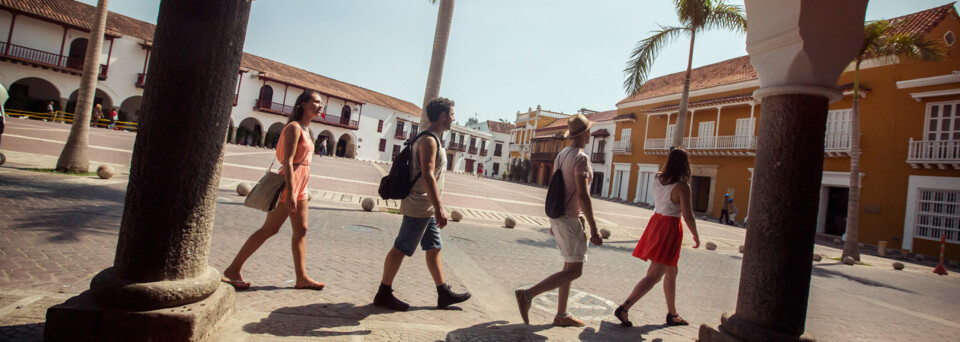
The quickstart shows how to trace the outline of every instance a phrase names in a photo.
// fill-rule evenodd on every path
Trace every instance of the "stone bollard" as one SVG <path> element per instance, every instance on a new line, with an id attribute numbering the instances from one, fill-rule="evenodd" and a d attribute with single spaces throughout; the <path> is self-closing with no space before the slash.
<path id="1" fill-rule="evenodd" d="M 813 254 L 813 261 L 820 262 L 822 260 L 822 256 L 819 254 L 815 254 L 817 253 Z"/>
<path id="2" fill-rule="evenodd" d="M 842 259 L 842 263 L 845 264 L 850 265 L 854 265 L 856 262 L 852 257 L 848 256 Z"/>
<path id="3" fill-rule="evenodd" d="M 745 247 L 745 245 L 740 245 L 738 248 L 739 253 L 744 253 Z"/>
<path id="4" fill-rule="evenodd" d="M 833 241 L 834 244 L 839 245 L 843 243 L 843 241 L 841 239 L 837 238 L 836 237 Z"/>
<path id="5" fill-rule="evenodd" d="M 706 241 L 705 248 L 708 250 L 712 251 L 716 250 L 717 246 L 715 243 L 711 242 L 708 241 L 707 243 Z"/>
<path id="6" fill-rule="evenodd" d="M 361 202 L 361 206 L 364 211 L 368 211 L 369 212 L 373 210 L 375 206 L 375 200 L 372 198 L 366 197 L 368 198 L 364 198 Z"/>
<path id="7" fill-rule="evenodd" d="M 240 182 L 237 186 L 236 191 L 238 195 L 243 196 L 247 196 L 249 193 L 251 189 L 250 185 L 247 183 Z"/>
<path id="8" fill-rule="evenodd" d="M 886 255 L 886 251 L 887 243 L 886 241 L 878 241 L 878 256 L 883 257 L 887 256 Z"/>
<path id="9" fill-rule="evenodd" d="M 463 214 L 461 210 L 457 209 L 453 209 L 450 214 L 450 220 L 457 222 L 461 221 L 463 218 Z"/>
<path id="10" fill-rule="evenodd" d="M 4 164 L 6 160 L 6 156 L 2 153 L 0 153 L 0 165 L 2 165 Z"/>
<path id="11" fill-rule="evenodd" d="M 512 217 L 506 217 L 504 221 L 504 224 L 506 228 L 514 228 L 516 225 L 516 220 Z"/>
<path id="12" fill-rule="evenodd" d="M 904 264 L 900 262 L 894 262 L 893 264 L 892 262 L 892 267 L 896 270 L 903 270 L 904 268 Z"/>
<path id="13" fill-rule="evenodd" d="M 96 174 L 102 179 L 109 179 L 114 176 L 115 172 L 114 168 L 112 166 L 106 165 L 100 165 L 97 169 Z"/>
<path id="14" fill-rule="evenodd" d="M 920 254 L 916 254 L 915 258 L 917 261 L 921 261 L 921 262 L 925 260 L 925 259 L 924 255 Z"/>
<path id="15" fill-rule="evenodd" d="M 609 239 L 609 238 L 611 234 L 610 230 L 603 228 L 604 229 L 600 229 L 599 232 L 602 238 L 605 239 Z"/>

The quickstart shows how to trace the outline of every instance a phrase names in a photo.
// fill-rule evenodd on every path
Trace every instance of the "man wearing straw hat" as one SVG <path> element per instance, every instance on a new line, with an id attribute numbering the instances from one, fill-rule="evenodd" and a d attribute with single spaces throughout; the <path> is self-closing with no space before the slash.
<path id="1" fill-rule="evenodd" d="M 572 282 L 581 276 L 583 263 L 586 262 L 587 242 L 584 224 L 580 217 L 582 212 L 590 228 L 590 242 L 598 246 L 603 243 L 598 231 L 594 217 L 589 188 L 593 176 L 588 155 L 583 150 L 589 139 L 589 132 L 594 123 L 580 113 L 568 119 L 568 128 L 563 137 L 571 140 L 571 146 L 565 148 L 556 157 L 554 163 L 554 172 L 559 169 L 562 173 L 565 191 L 565 211 L 563 216 L 550 219 L 551 231 L 555 238 L 565 264 L 562 270 L 549 276 L 531 288 L 515 290 L 515 294 L 524 324 L 529 324 L 528 314 L 533 297 L 559 287 L 558 308 L 553 324 L 557 326 L 583 326 L 584 322 L 567 313 L 567 303 Z"/>

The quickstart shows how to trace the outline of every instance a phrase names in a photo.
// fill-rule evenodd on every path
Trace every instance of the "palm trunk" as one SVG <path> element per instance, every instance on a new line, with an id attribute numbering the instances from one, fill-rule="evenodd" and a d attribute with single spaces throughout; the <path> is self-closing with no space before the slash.
<path id="1" fill-rule="evenodd" d="M 688 65 L 686 71 L 684 82 L 684 86 L 678 110 L 679 111 L 671 146 L 681 146 L 683 141 L 685 129 L 685 124 L 687 112 L 692 64 L 692 58 L 694 50 L 695 30 L 691 30 L 691 35 L 688 59 Z"/>
<path id="2" fill-rule="evenodd" d="M 860 260 L 859 241 L 859 212 L 860 190 L 859 176 L 860 172 L 860 157 L 859 100 L 859 69 L 860 63 L 858 59 L 855 66 L 853 101 L 851 117 L 850 158 L 850 171 L 847 215 L 846 230 L 846 240 L 842 256 L 844 257 L 849 256 L 858 261 Z"/>
<path id="3" fill-rule="evenodd" d="M 99 0 L 95 19 L 91 26 L 91 32 L 88 42 L 76 107 L 74 119 L 68 139 L 57 162 L 56 171 L 86 173 L 89 169 L 89 160 L 87 154 L 88 136 L 87 132 L 90 120 L 90 114 L 96 93 L 102 47 L 107 15 L 108 0 Z"/>
<path id="4" fill-rule="evenodd" d="M 438 15 L 433 49 L 423 104 L 421 112 L 420 127 L 427 127 L 429 124 L 429 120 L 426 114 L 426 107 L 428 102 L 439 96 L 442 75 L 446 49 L 448 41 L 454 6 L 454 0 L 440 0 L 440 7 Z"/>

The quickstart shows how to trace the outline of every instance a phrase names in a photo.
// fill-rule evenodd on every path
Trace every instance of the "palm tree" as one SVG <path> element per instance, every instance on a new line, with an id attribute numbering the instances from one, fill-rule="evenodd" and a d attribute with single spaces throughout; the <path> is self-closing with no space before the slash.
<path id="1" fill-rule="evenodd" d="M 659 25 L 660 30 L 651 31 L 652 35 L 638 42 L 633 51 L 624 71 L 627 75 L 627 79 L 623 83 L 624 87 L 629 94 L 639 93 L 660 50 L 666 45 L 684 34 L 690 34 L 690 44 L 687 67 L 684 82 L 684 86 L 679 107 L 679 113 L 671 146 L 681 146 L 687 113 L 691 69 L 695 38 L 698 32 L 713 29 L 724 29 L 733 31 L 741 34 L 746 32 L 747 21 L 742 7 L 725 3 L 721 0 L 717 1 L 705 0 L 673 0 L 681 26 L 667 26 Z"/>
<path id="2" fill-rule="evenodd" d="M 860 260 L 859 245 L 860 153 L 859 103 L 860 99 L 859 84 L 859 74 L 861 63 L 865 60 L 875 58 L 885 62 L 894 62 L 897 57 L 923 61 L 934 62 L 943 60 L 946 56 L 947 49 L 937 41 L 926 39 L 922 34 L 902 32 L 900 28 L 902 21 L 895 23 L 885 20 L 868 22 L 865 26 L 863 45 L 854 60 L 853 100 L 851 117 L 850 160 L 850 172 L 846 230 L 846 240 L 842 256 L 849 256 L 858 261 Z"/>
<path id="3" fill-rule="evenodd" d="M 86 173 L 89 169 L 89 160 L 87 154 L 88 137 L 87 133 L 90 119 L 90 111 L 93 106 L 98 80 L 101 53 L 107 15 L 108 0 L 99 0 L 95 20 L 91 24 L 90 38 L 87 47 L 85 60 L 82 72 L 77 104 L 75 108 L 75 114 L 70 133 L 58 160 L 56 170 L 63 172 L 69 172 Z"/>
<path id="4" fill-rule="evenodd" d="M 454 0 L 429 0 L 434 4 L 440 1 L 440 7 L 436 27 L 433 49 L 428 76 L 424 99 L 421 114 L 420 127 L 427 127 L 430 123 L 425 111 L 427 103 L 431 100 L 439 96 L 439 92 L 441 81 L 446 50 L 452 19 L 454 4 Z"/>

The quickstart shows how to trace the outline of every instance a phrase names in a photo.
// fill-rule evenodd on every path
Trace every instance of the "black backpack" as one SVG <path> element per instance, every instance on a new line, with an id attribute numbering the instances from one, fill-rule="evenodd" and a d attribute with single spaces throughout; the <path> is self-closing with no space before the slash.
<path id="1" fill-rule="evenodd" d="M 552 176 L 546 197 L 545 204 L 545 212 L 548 217 L 556 219 L 561 217 L 565 214 L 566 204 L 565 192 L 566 192 L 562 171 L 562 159 L 561 164 L 557 166 L 557 169 Z M 573 195 L 571 195 L 571 200 Z"/>
<path id="2" fill-rule="evenodd" d="M 415 141 L 422 136 L 429 135 L 437 141 L 438 149 L 438 154 L 441 144 L 439 139 L 433 132 L 427 131 L 423 131 L 413 138 L 404 143 L 404 147 L 393 161 L 389 174 L 382 177 L 378 191 L 379 194 L 382 199 L 403 199 L 408 196 L 412 187 L 420 177 L 419 173 L 411 180 L 412 165 L 417 161 L 412 160 L 412 146 Z"/>

